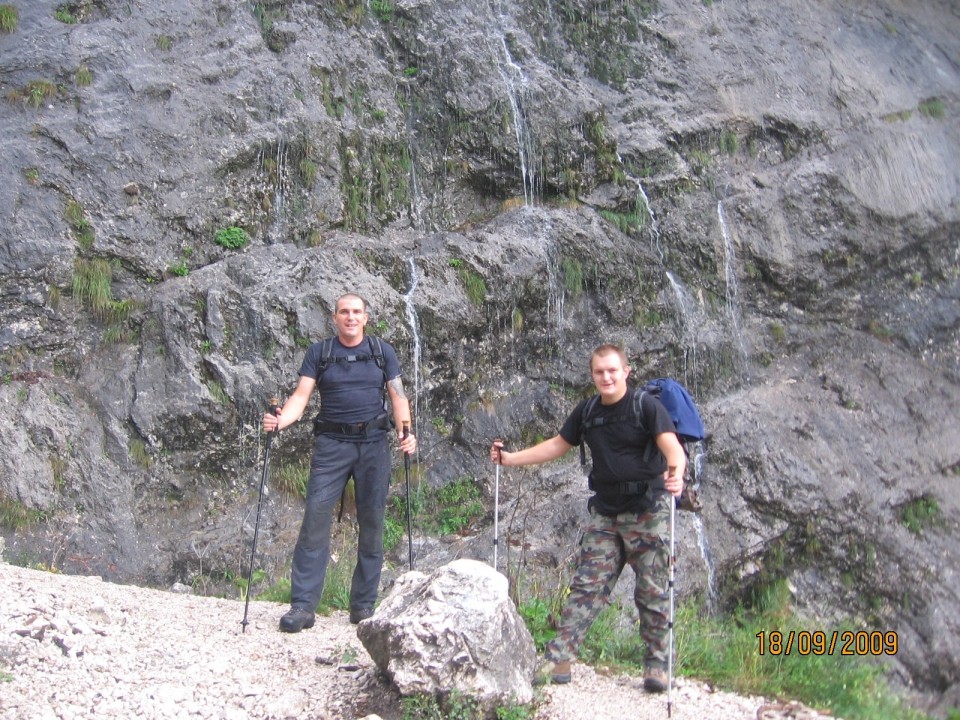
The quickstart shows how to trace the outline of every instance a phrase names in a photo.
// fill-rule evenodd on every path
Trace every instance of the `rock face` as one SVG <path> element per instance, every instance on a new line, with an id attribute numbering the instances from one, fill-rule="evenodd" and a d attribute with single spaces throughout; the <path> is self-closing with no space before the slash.
<path id="1" fill-rule="evenodd" d="M 528 704 L 533 700 L 532 682 L 536 663 L 536 653 L 533 640 L 509 595 L 507 579 L 488 565 L 474 560 L 462 559 L 440 567 L 429 575 L 413 571 L 402 575 L 372 617 L 358 624 L 357 635 L 378 667 L 405 696 L 424 694 L 449 699 L 452 692 L 475 698 L 490 717 L 497 708 L 513 703 Z"/>
<path id="2" fill-rule="evenodd" d="M 747 600 L 753 588 L 786 577 L 812 627 L 838 618 L 900 633 L 895 675 L 935 702 L 958 690 L 960 412 L 960 16 L 953 2 L 802 5 L 561 0 L 341 2 L 98 2 L 18 2 L 16 27 L 0 33 L 1 103 L 0 370 L 0 518 L 9 559 L 151 585 L 183 583 L 218 592 L 246 571 L 264 445 L 257 424 L 269 396 L 289 394 L 306 344 L 329 333 L 329 306 L 342 291 L 358 290 L 372 303 L 371 329 L 399 347 L 415 408 L 416 478 L 435 487 L 466 477 L 492 491 L 486 448 L 495 435 L 518 447 L 554 433 L 589 384 L 586 356 L 601 341 L 626 345 L 636 377 L 674 375 L 694 391 L 713 435 L 700 454 L 703 514 L 680 517 L 680 588 L 723 606 Z M 573 461 L 504 476 L 500 508 L 509 577 L 560 576 L 582 514 L 583 478 Z M 301 511 L 297 493 L 272 492 L 266 500 L 256 563 L 270 581 L 285 575 Z M 273 457 L 271 489 L 301 472 L 310 447 L 309 422 L 285 432 Z M 421 546 L 420 568 L 491 555 L 490 529 L 474 538 Z"/>

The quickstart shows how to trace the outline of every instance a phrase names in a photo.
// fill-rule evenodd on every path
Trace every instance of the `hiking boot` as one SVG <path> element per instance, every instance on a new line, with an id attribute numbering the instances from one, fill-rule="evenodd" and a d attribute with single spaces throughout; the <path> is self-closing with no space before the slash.
<path id="1" fill-rule="evenodd" d="M 351 608 L 349 617 L 350 623 L 355 625 L 373 616 L 374 612 L 374 608 Z"/>
<path id="2" fill-rule="evenodd" d="M 643 683 L 644 688 L 647 692 L 654 693 L 659 693 L 663 692 L 667 689 L 668 679 L 667 673 L 663 669 L 656 667 L 647 667 L 644 672 Z"/>
<path id="3" fill-rule="evenodd" d="M 571 682 L 571 661 L 552 661 L 545 659 L 538 665 L 534 680 L 534 685 L 544 685 L 550 682 L 557 684 L 566 684 Z"/>
<path id="4" fill-rule="evenodd" d="M 295 633 L 307 628 L 313 627 L 315 620 L 315 613 L 302 607 L 293 606 L 286 614 L 281 617 L 279 625 L 281 631 L 291 633 Z"/>

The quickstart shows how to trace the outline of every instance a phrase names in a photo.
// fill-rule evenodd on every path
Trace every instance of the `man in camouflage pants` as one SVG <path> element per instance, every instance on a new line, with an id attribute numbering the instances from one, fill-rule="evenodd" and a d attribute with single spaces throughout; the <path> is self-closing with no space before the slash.
<path id="1" fill-rule="evenodd" d="M 567 684 L 571 679 L 571 664 L 586 633 L 609 599 L 624 567 L 629 564 L 636 574 L 634 598 L 639 614 L 642 637 L 646 645 L 644 687 L 650 692 L 663 692 L 667 685 L 668 640 L 669 524 L 672 501 L 682 493 L 686 457 L 669 414 L 657 399 L 645 393 L 639 400 L 640 413 L 631 412 L 635 398 L 627 383 L 630 370 L 625 352 L 618 346 L 606 344 L 595 349 L 590 358 L 591 375 L 600 398 L 586 418 L 583 410 L 592 399 L 585 399 L 575 408 L 556 436 L 523 450 L 507 452 L 499 440 L 491 446 L 491 460 L 504 466 L 540 464 L 560 457 L 583 441 L 590 448 L 593 464 L 588 483 L 594 494 L 589 501 L 590 522 L 584 530 L 578 563 L 555 638 L 549 643 L 538 679 Z"/>

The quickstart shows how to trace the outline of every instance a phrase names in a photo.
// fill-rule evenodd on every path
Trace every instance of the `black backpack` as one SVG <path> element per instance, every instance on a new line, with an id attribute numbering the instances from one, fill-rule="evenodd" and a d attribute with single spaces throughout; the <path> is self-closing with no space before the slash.
<path id="1" fill-rule="evenodd" d="M 381 390 L 384 409 L 387 409 L 386 392 L 386 385 L 387 381 L 384 356 L 380 338 L 373 336 L 365 336 L 370 353 L 360 353 L 337 357 L 333 357 L 333 349 L 334 337 L 324 338 L 316 379 L 318 387 L 325 370 L 332 364 L 339 362 L 364 362 L 373 360 L 383 374 L 383 385 Z"/>
<path id="2" fill-rule="evenodd" d="M 643 428 L 642 397 L 648 393 L 657 398 L 665 407 L 673 420 L 679 440 L 689 461 L 689 443 L 706 439 L 706 432 L 698 410 L 690 394 L 682 384 L 670 378 L 659 378 L 648 382 L 638 389 L 627 389 L 633 396 L 632 402 L 628 404 L 626 413 L 608 417 L 592 416 L 600 399 L 599 395 L 593 396 L 583 407 L 581 412 L 580 435 L 580 452 L 581 466 L 586 466 L 586 451 L 585 434 L 587 430 L 601 425 L 622 422 L 630 422 L 634 427 Z M 682 495 L 677 501 L 677 509 L 698 512 L 703 508 L 695 490 L 685 485 Z"/>

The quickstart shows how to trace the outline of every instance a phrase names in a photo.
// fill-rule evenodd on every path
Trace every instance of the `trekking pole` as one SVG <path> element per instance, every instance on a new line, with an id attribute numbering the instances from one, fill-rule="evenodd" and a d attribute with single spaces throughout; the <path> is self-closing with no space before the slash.
<path id="1" fill-rule="evenodd" d="M 675 499 L 671 494 L 670 499 L 670 537 L 669 560 L 669 619 L 668 666 L 667 707 L 668 718 L 672 717 L 672 691 L 674 636 L 674 591 L 675 569 L 675 513 L 676 504 Z M 671 465 L 668 469 L 668 475 L 672 477 L 675 473 L 677 468 Z"/>
<path id="2" fill-rule="evenodd" d="M 266 480 L 268 476 L 269 458 L 274 432 L 267 433 L 265 444 L 264 460 L 259 489 L 258 505 L 248 573 L 247 577 L 246 594 L 242 624 L 242 630 L 244 634 L 248 623 L 248 612 L 252 581 L 253 567 L 255 555 Z M 270 414 L 276 415 L 280 409 L 277 398 L 271 398 L 270 403 Z"/>
<path id="3" fill-rule="evenodd" d="M 498 516 L 500 469 L 501 465 L 497 461 L 495 471 L 494 509 L 494 528 L 493 551 L 493 567 L 496 571 L 498 564 Z M 494 443 L 503 441 L 499 438 L 495 438 Z"/>
<path id="4" fill-rule="evenodd" d="M 404 460 L 406 491 L 407 509 L 408 547 L 408 555 L 409 569 L 413 571 L 413 554 L 412 531 L 412 510 L 410 480 L 410 455 L 404 451 Z M 403 439 L 408 438 L 410 429 L 408 421 L 403 421 Z"/>

